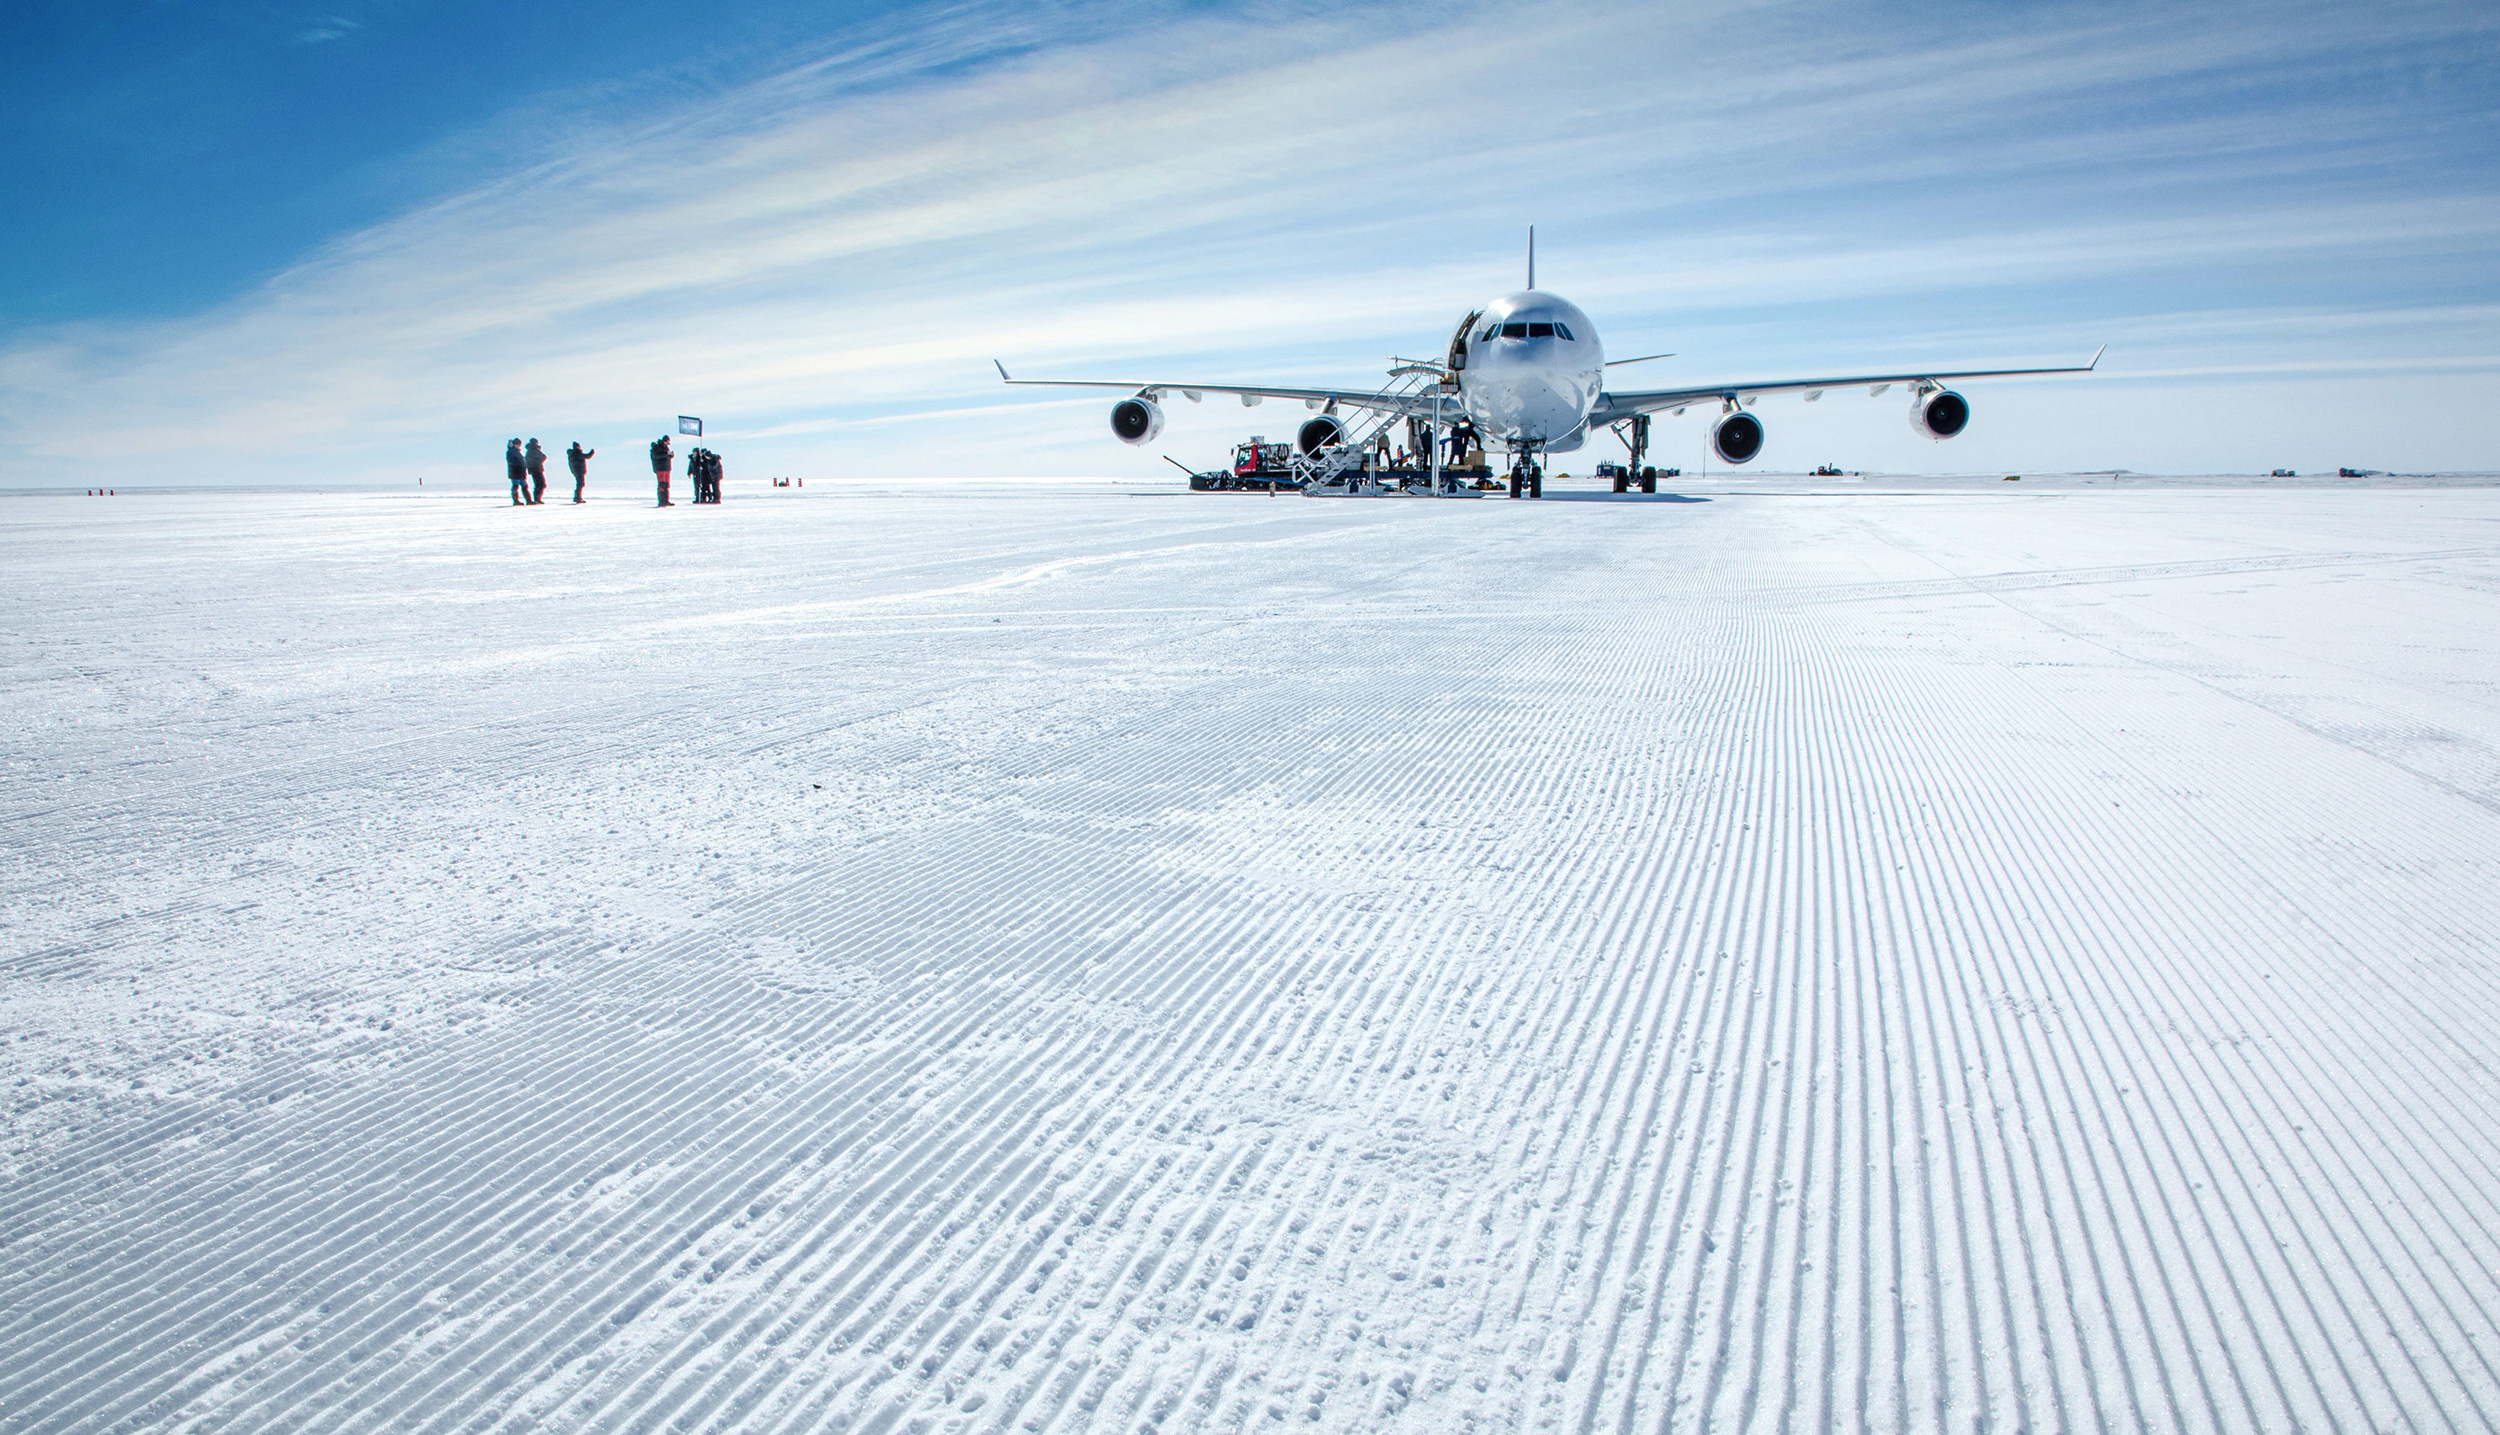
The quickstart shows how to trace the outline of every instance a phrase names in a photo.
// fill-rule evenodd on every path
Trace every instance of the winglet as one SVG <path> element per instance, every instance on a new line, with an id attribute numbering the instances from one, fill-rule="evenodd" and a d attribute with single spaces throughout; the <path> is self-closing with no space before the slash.
<path id="1" fill-rule="evenodd" d="M 2107 349 L 2105 342 L 2096 352 L 2086 367 L 2087 371 L 2096 370 L 2098 362 Z"/>
<path id="2" fill-rule="evenodd" d="M 1003 382 L 1013 383 L 1013 381 L 1003 366 L 1003 362 L 994 359 L 993 364 L 997 367 Z"/>

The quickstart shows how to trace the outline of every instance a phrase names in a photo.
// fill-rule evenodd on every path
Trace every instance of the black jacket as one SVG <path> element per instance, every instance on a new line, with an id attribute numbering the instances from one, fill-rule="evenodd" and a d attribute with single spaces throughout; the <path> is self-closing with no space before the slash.
<path id="1" fill-rule="evenodd" d="M 650 446 L 650 456 L 652 468 L 655 474 L 664 474 L 669 472 L 673 463 L 673 452 L 668 436 L 662 436 Z"/>
<path id="2" fill-rule="evenodd" d="M 567 451 L 566 457 L 570 471 L 577 478 L 586 477 L 587 460 L 595 454 L 596 450 L 585 450 L 576 442 Z"/>

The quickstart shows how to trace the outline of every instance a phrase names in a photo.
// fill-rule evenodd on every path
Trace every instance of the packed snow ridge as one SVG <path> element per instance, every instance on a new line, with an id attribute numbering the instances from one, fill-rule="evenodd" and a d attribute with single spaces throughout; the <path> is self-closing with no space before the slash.
<path id="1" fill-rule="evenodd" d="M 658 512 L 642 497 L 517 511 L 478 495 L 0 499 L 8 711 L 0 938 L 0 1431 L 2476 1430 L 2500 1418 L 2500 489 L 1989 480 L 1698 488 L 1644 502 L 1328 501 L 1022 483 L 955 491 L 820 484 Z"/>

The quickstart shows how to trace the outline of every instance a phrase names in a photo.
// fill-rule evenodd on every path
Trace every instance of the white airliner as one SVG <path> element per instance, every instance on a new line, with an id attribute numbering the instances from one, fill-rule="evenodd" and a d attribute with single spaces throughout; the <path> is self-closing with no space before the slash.
<path id="1" fill-rule="evenodd" d="M 1300 401 L 1322 414 L 1301 424 L 1296 443 L 1306 456 L 1342 442 L 1349 432 L 1336 415 L 1342 407 L 1427 420 L 1436 427 L 1464 418 L 1484 440 L 1510 451 L 1512 496 L 1541 494 L 1540 455 L 1576 451 L 1594 427 L 1613 428 L 1629 449 L 1644 492 L 1655 488 L 1641 464 L 1652 413 L 1717 403 L 1710 448 L 1727 464 L 1744 465 L 1763 451 L 1767 430 L 1750 408 L 1761 394 L 1797 392 L 1812 403 L 1826 391 L 1866 386 L 1871 396 L 1903 384 L 1910 395 L 1912 429 L 1938 442 L 1963 432 L 1971 406 L 1947 381 L 2091 372 L 2101 354 L 2076 367 L 1984 370 L 1931 370 L 1620 391 L 1607 388 L 1605 370 L 1671 355 L 1607 362 L 1595 325 L 1582 310 L 1558 295 L 1536 288 L 1531 231 L 1527 287 L 1473 310 L 1458 324 L 1442 361 L 1411 361 L 1392 373 L 1429 381 L 1393 390 L 1282 387 L 1169 382 L 1014 380 L 1000 363 L 1001 379 L 1010 384 L 1130 390 L 1109 415 L 1114 435 L 1133 446 L 1150 442 L 1163 427 L 1162 402 L 1175 390 L 1194 403 L 1209 393 L 1237 395 L 1246 407 L 1270 398 Z"/>

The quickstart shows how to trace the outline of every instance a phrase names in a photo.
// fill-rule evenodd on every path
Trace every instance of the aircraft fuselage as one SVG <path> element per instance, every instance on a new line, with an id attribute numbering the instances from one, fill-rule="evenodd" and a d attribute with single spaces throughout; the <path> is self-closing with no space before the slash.
<path id="1" fill-rule="evenodd" d="M 1453 340 L 1451 357 L 1463 410 L 1483 436 L 1507 446 L 1562 451 L 1577 448 L 1584 437 L 1588 417 L 1600 400 L 1605 360 L 1599 335 L 1586 313 L 1557 294 L 1531 289 L 1508 294 L 1485 305 Z"/>

